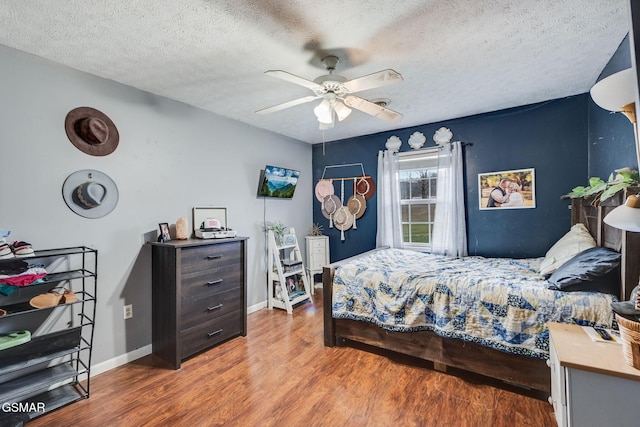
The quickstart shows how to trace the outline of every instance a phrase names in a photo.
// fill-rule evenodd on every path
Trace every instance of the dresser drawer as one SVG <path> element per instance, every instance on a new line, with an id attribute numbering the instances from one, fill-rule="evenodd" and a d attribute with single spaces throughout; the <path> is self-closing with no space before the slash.
<path id="1" fill-rule="evenodd" d="M 310 250 L 315 253 L 320 253 L 324 252 L 326 247 L 326 243 L 325 239 L 319 239 L 315 240 L 311 240 L 310 243 Z"/>
<path id="2" fill-rule="evenodd" d="M 241 265 L 242 259 L 242 254 L 240 242 L 230 242 L 230 243 L 183 248 L 181 252 L 181 270 L 183 276 L 196 272 L 204 271 L 212 269 L 216 269 L 232 265 L 236 266 Z"/>
<path id="3" fill-rule="evenodd" d="M 312 270 L 318 270 L 323 269 L 324 265 L 329 264 L 328 260 L 325 260 L 324 256 L 321 257 L 319 256 L 315 257 L 312 257 L 309 264 L 310 264 L 308 268 Z"/>
<path id="4" fill-rule="evenodd" d="M 182 347 L 181 354 L 181 358 L 185 358 L 234 336 L 242 334 L 243 330 L 242 311 L 236 311 L 211 321 L 194 327 L 182 332 L 181 337 L 181 343 Z"/>
<path id="5" fill-rule="evenodd" d="M 199 298 L 234 289 L 239 289 L 242 287 L 244 271 L 239 265 L 232 265 L 206 271 L 197 272 L 187 276 L 183 276 L 181 291 L 180 293 L 183 298 Z"/>
<path id="6" fill-rule="evenodd" d="M 183 298 L 181 310 L 181 330 L 185 330 L 221 317 L 233 312 L 241 310 L 243 300 L 240 288 L 236 288 L 225 292 L 215 294 L 207 297 L 194 299 L 195 298 Z"/>

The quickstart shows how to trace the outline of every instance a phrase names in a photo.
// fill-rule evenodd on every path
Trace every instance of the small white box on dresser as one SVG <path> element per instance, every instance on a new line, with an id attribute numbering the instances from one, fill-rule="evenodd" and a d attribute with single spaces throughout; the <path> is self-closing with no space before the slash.
<path id="1" fill-rule="evenodd" d="M 306 246 L 306 253 L 307 259 L 306 268 L 311 282 L 315 287 L 314 274 L 321 274 L 324 266 L 330 264 L 329 251 L 329 240 L 328 236 L 321 235 L 321 236 L 305 236 Z"/>

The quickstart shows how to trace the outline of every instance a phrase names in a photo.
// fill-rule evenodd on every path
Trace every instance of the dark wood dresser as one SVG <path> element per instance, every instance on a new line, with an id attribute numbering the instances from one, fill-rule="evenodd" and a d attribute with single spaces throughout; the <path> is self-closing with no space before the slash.
<path id="1" fill-rule="evenodd" d="M 167 362 L 175 369 L 180 369 L 181 360 L 236 336 L 246 336 L 247 331 L 246 258 L 246 236 L 226 239 L 198 239 L 178 240 L 161 243 L 150 243 L 152 247 L 152 340 L 153 354 Z"/>

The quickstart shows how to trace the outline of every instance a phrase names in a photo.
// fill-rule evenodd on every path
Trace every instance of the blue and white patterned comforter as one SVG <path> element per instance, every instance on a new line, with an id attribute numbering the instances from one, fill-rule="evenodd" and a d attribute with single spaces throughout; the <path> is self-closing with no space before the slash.
<path id="1" fill-rule="evenodd" d="M 461 339 L 507 352 L 542 358 L 548 358 L 548 330 L 545 323 L 550 321 L 612 327 L 613 317 L 610 303 L 616 300 L 612 295 L 588 292 L 564 292 L 547 289 L 548 282 L 536 272 L 541 258 L 529 259 L 488 258 L 472 256 L 459 259 L 398 249 L 386 249 L 363 256 L 336 268 L 333 289 L 333 318 L 372 322 L 385 329 L 399 331 L 429 330 L 441 336 Z"/>

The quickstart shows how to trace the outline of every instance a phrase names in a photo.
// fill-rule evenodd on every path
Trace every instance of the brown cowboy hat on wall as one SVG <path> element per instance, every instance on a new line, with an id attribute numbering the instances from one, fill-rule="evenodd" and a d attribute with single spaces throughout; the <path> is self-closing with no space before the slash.
<path id="1" fill-rule="evenodd" d="M 87 154 L 95 156 L 105 156 L 112 153 L 117 147 L 119 142 L 119 134 L 115 125 L 108 116 L 100 111 L 90 107 L 79 107 L 70 111 L 67 115 L 65 121 L 65 130 L 70 141 L 79 149 Z"/>

